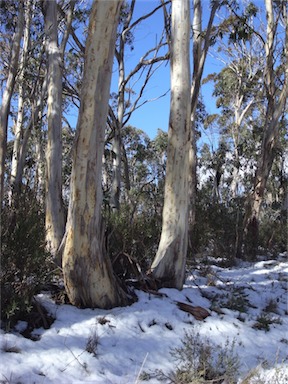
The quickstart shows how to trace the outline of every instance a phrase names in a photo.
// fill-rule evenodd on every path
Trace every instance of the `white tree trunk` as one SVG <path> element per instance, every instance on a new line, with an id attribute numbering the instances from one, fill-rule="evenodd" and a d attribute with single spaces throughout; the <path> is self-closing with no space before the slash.
<path id="1" fill-rule="evenodd" d="M 171 51 L 171 91 L 170 112 L 168 136 L 167 162 L 164 201 L 162 231 L 158 250 L 155 259 L 152 264 L 151 269 L 154 277 L 159 280 L 160 285 L 182 289 L 185 277 L 185 273 L 188 233 L 188 161 L 191 111 L 190 100 L 190 54 L 189 50 L 190 36 L 190 7 L 189 0 L 172 0 L 172 24 L 170 53 Z"/>
<path id="2" fill-rule="evenodd" d="M 46 154 L 46 213 L 45 217 L 46 237 L 47 246 L 52 255 L 56 256 L 60 244 L 65 230 L 65 223 L 64 210 L 62 196 L 62 69 L 61 56 L 58 44 L 57 0 L 44 0 L 44 7 L 45 26 L 46 40 L 46 48 L 48 63 L 48 95 L 47 104 L 48 110 L 47 114 L 48 124 L 48 136 Z"/>
<path id="3" fill-rule="evenodd" d="M 117 24 L 122 1 L 110 1 L 94 0 L 91 13 L 86 45 L 84 75 L 82 86 L 81 101 L 74 152 L 71 180 L 71 191 L 66 232 L 66 238 L 63 255 L 63 270 L 65 284 L 68 296 L 72 304 L 82 307 L 92 307 L 109 308 L 120 305 L 124 305 L 128 303 L 127 295 L 118 284 L 114 276 L 110 259 L 106 256 L 103 241 L 103 233 L 101 226 L 102 186 L 101 182 L 102 160 L 104 151 L 105 133 L 113 58 L 115 47 Z"/>
<path id="4" fill-rule="evenodd" d="M 8 118 L 10 110 L 10 105 L 15 83 L 17 71 L 19 63 L 20 44 L 23 32 L 24 20 L 24 4 L 20 1 L 18 4 L 19 11 L 18 12 L 18 20 L 16 29 L 15 34 L 13 38 L 13 43 L 11 51 L 11 58 L 6 86 L 3 93 L 2 102 L 0 113 L 0 178 L 0 197 L 1 205 L 3 200 L 4 194 L 4 184 L 5 164 L 6 152 L 7 140 Z"/>
<path id="5" fill-rule="evenodd" d="M 198 100 L 200 92 L 201 82 L 205 63 L 208 51 L 211 31 L 216 11 L 219 6 L 219 1 L 215 1 L 212 7 L 206 32 L 204 38 L 202 32 L 202 0 L 193 0 L 193 25 L 192 23 L 193 31 L 193 72 L 191 88 L 191 129 L 189 153 L 189 212 L 188 216 L 189 224 L 189 246 L 193 251 L 193 234 L 196 223 L 196 206 L 197 184 L 197 156 L 196 133 L 196 112 Z"/>
<path id="6" fill-rule="evenodd" d="M 24 94 L 25 88 L 24 84 L 25 76 L 25 70 L 30 39 L 30 30 L 31 20 L 32 4 L 31 0 L 28 0 L 25 5 L 25 25 L 23 41 L 23 45 L 21 54 L 19 68 L 20 66 L 20 72 L 18 76 L 19 85 L 18 88 L 18 111 L 16 124 L 14 130 L 14 140 L 12 158 L 11 164 L 10 185 L 11 189 L 9 195 L 9 205 L 11 206 L 13 202 L 13 198 L 14 192 L 18 193 L 20 191 L 16 190 L 21 184 L 16 185 L 17 170 L 19 165 L 21 142 L 21 138 L 23 134 L 23 128 L 24 106 L 25 103 L 24 98 Z"/>

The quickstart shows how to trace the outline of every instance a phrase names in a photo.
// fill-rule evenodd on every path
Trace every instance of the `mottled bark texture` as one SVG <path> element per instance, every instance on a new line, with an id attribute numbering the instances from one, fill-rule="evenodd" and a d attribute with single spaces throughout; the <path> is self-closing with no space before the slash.
<path id="1" fill-rule="evenodd" d="M 60 50 L 58 42 L 57 0 L 46 0 L 42 2 L 45 21 L 46 49 L 48 62 L 47 81 L 48 90 L 47 107 L 48 133 L 46 153 L 46 186 L 45 190 L 46 208 L 45 222 L 46 232 L 46 240 L 48 249 L 55 258 L 65 230 L 65 217 L 62 196 L 62 64 Z"/>
<path id="2" fill-rule="evenodd" d="M 70 302 L 78 307 L 91 307 L 108 308 L 128 304 L 128 296 L 120 286 L 114 276 L 110 259 L 106 256 L 103 241 L 103 233 L 101 219 L 102 189 L 101 181 L 102 159 L 104 151 L 105 133 L 113 58 L 115 47 L 117 24 L 121 5 L 121 1 L 109 1 L 95 0 L 92 7 L 86 45 L 84 75 L 82 86 L 80 111 L 77 126 L 71 181 L 71 192 L 63 255 L 63 269 L 65 285 Z"/>

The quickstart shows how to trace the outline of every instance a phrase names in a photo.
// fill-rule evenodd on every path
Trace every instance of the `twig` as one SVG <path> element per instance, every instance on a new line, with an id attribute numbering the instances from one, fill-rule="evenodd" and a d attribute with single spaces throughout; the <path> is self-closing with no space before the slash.
<path id="1" fill-rule="evenodd" d="M 65 341 L 64 345 L 70 352 L 74 358 L 74 360 L 70 361 L 66 366 L 65 368 L 60 371 L 63 372 L 67 369 L 70 364 L 71 364 L 76 360 L 83 369 L 88 373 L 89 373 L 88 369 L 87 368 L 87 364 L 85 362 L 83 363 L 80 362 L 79 358 L 85 351 L 84 349 L 77 357 L 73 352 L 66 344 L 66 342 Z"/>
<path id="2" fill-rule="evenodd" d="M 145 357 L 141 365 L 140 369 L 136 378 L 135 384 L 137 384 L 139 379 L 140 379 L 140 376 L 143 370 L 143 368 L 147 359 L 147 358 L 149 354 L 148 352 L 147 352 Z"/>

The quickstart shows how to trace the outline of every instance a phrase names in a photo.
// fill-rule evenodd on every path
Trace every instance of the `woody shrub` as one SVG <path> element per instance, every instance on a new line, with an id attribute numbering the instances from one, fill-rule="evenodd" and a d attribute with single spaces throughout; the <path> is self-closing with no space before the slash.
<path id="1" fill-rule="evenodd" d="M 43 209 L 31 191 L 22 194 L 16 207 L 10 207 L 4 203 L 2 214 L 2 223 L 1 264 L 1 272 L 0 276 L 1 290 L 1 321 L 2 327 L 8 330 L 15 325 L 19 319 L 24 319 L 33 308 L 33 298 L 39 291 L 43 285 L 47 281 L 52 264 L 50 256 L 45 249 L 45 225 Z"/>

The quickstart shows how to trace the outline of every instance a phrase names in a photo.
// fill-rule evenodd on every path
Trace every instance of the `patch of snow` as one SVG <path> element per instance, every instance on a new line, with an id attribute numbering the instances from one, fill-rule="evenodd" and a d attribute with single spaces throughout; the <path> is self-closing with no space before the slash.
<path id="1" fill-rule="evenodd" d="M 214 265 L 211 269 L 214 276 L 214 285 L 208 285 L 209 278 L 201 273 L 201 268 L 188 277 L 183 291 L 172 289 L 161 289 L 162 297 L 136 290 L 138 301 L 128 307 L 109 310 L 91 309 L 78 309 L 70 305 L 56 305 L 46 292 L 36 297 L 56 319 L 51 328 L 34 330 L 34 334 L 40 337 L 37 342 L 24 338 L 20 333 L 26 326 L 25 322 L 20 322 L 12 333 L 0 332 L 0 382 L 30 384 L 75 383 L 116 384 L 141 382 L 140 372 L 154 372 L 157 368 L 167 373 L 175 368 L 175 363 L 171 357 L 170 350 L 181 346 L 185 333 L 195 329 L 203 338 L 207 338 L 213 343 L 224 346 L 227 340 L 235 341 L 235 351 L 239 356 L 241 365 L 240 376 L 245 377 L 253 368 L 257 374 L 250 383 L 257 383 L 260 377 L 264 378 L 268 384 L 276 374 L 279 384 L 287 384 L 288 372 L 288 316 L 287 299 L 288 263 L 284 253 L 279 260 L 264 260 L 254 264 L 244 263 L 234 268 L 225 269 Z M 206 308 L 212 314 L 203 321 L 198 321 L 191 315 L 177 308 L 177 301 Z M 94 354 L 86 351 L 89 338 L 94 338 Z M 269 330 L 260 324 L 261 316 L 269 320 Z M 151 384 L 160 383 L 154 377 L 144 382 Z M 269 305 L 275 312 L 268 312 Z"/>

